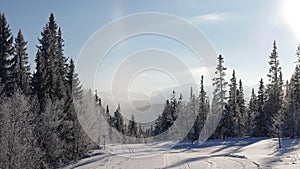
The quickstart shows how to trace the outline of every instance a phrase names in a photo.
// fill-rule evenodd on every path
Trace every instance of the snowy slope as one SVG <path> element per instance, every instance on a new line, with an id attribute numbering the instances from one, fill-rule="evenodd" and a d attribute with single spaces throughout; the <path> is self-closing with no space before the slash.
<path id="1" fill-rule="evenodd" d="M 220 168 L 218 169 L 240 169 L 244 168 L 248 169 L 265 168 L 275 168 L 300 169 L 300 139 L 293 140 L 289 139 L 283 139 L 283 148 L 277 150 L 278 144 L 277 139 L 250 138 L 248 139 L 210 140 L 201 145 L 197 144 L 191 144 L 187 143 L 178 145 L 170 149 L 168 147 L 169 143 L 136 144 L 124 145 L 109 145 L 105 151 L 101 150 L 94 151 L 91 157 L 81 160 L 77 163 L 71 165 L 65 168 L 73 168 L 88 169 L 95 168 L 103 169 L 118 168 L 123 169 L 166 168 L 199 169 L 205 168 L 212 169 Z"/>

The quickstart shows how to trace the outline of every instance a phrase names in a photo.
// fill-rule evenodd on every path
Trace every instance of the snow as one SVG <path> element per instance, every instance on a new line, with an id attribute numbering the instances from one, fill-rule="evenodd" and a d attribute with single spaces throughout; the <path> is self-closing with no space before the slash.
<path id="1" fill-rule="evenodd" d="M 79 161 L 78 163 L 70 165 L 66 169 L 76 168 L 81 169 L 89 169 L 93 168 L 100 169 L 106 169 L 110 168 L 121 169 L 136 169 L 144 168 L 142 169 L 167 168 L 198 169 L 200 168 L 217 169 L 239 169 L 243 168 L 248 169 L 266 168 L 283 169 L 300 169 L 300 139 L 293 140 L 288 138 L 282 139 L 282 148 L 278 149 L 278 139 L 256 138 L 246 138 L 244 139 L 210 140 L 202 144 L 181 143 L 170 149 L 169 146 L 172 142 L 141 144 L 115 144 L 107 145 L 105 150 L 96 150 L 92 152 L 90 157 Z"/>

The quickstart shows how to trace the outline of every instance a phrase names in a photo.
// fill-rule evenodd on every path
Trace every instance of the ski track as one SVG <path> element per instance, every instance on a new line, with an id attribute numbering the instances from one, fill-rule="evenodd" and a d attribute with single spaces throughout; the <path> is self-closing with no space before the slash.
<path id="1" fill-rule="evenodd" d="M 247 168 L 246 167 L 244 163 L 238 160 L 236 160 L 233 158 L 229 157 L 228 160 L 230 160 L 242 166 L 243 169 Z M 240 167 L 239 166 L 239 168 L 240 168 Z"/>
<path id="2" fill-rule="evenodd" d="M 217 168 L 213 166 L 215 166 L 215 162 L 214 164 L 213 162 L 209 160 L 206 160 L 204 161 L 208 163 L 208 167 L 206 168 L 210 169 L 214 169 Z"/>
<path id="3" fill-rule="evenodd" d="M 165 154 L 163 155 L 164 159 L 164 168 L 167 168 L 169 163 L 168 161 L 168 157 L 167 156 L 169 155 Z"/>
<path id="4" fill-rule="evenodd" d="M 191 168 L 188 162 L 184 162 L 182 158 L 181 158 L 179 154 L 177 155 L 174 154 L 174 156 L 176 156 L 180 161 L 182 165 L 186 168 L 191 169 Z"/>
<path id="5" fill-rule="evenodd" d="M 298 168 L 300 162 L 298 155 L 300 148 L 297 141 L 292 142 L 287 139 L 287 146 L 283 149 L 275 151 L 277 146 L 276 141 L 269 139 L 263 139 L 240 146 L 241 143 L 232 143 L 214 141 L 207 145 L 200 147 L 196 147 L 192 145 L 192 148 L 185 147 L 181 148 L 177 148 L 169 150 L 164 148 L 163 143 L 151 144 L 150 145 L 142 144 L 114 145 L 108 146 L 108 150 L 113 150 L 114 152 L 110 153 L 100 150 L 95 150 L 99 155 L 92 156 L 89 158 L 81 160 L 76 164 L 71 165 L 65 169 L 73 168 L 86 169 L 94 169 L 92 168 L 107 169 L 111 168 L 118 169 L 130 169 L 134 168 L 163 169 L 161 168 L 170 169 L 168 168 L 193 169 L 203 168 L 212 169 L 239 169 L 274 168 Z"/>

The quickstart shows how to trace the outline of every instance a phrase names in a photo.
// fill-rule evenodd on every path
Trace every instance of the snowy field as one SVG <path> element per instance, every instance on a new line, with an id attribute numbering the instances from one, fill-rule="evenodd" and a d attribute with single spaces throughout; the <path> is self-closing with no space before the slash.
<path id="1" fill-rule="evenodd" d="M 282 148 L 278 150 L 278 144 L 277 139 L 252 138 L 250 139 L 239 139 L 217 140 L 210 140 L 201 145 L 185 143 L 179 144 L 171 149 L 168 148 L 168 143 L 117 145 L 111 145 L 107 146 L 106 151 L 100 150 L 96 150 L 91 153 L 91 157 L 81 160 L 77 163 L 71 165 L 65 168 L 92 169 L 92 168 L 103 169 L 150 169 L 167 168 L 190 169 L 240 169 L 273 168 L 296 169 L 300 169 L 300 139 L 293 140 L 289 139 L 283 139 L 283 144 Z"/>

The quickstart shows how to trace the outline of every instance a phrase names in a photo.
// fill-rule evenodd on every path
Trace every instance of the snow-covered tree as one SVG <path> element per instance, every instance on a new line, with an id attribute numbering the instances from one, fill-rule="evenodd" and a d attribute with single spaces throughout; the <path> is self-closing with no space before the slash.
<path id="1" fill-rule="evenodd" d="M 217 129 L 215 133 L 215 137 L 220 137 L 225 138 L 226 136 L 227 138 L 226 133 L 228 133 L 228 130 L 224 124 L 223 118 L 224 119 L 225 117 L 227 112 L 225 111 L 226 99 L 227 101 L 226 92 L 227 92 L 226 88 L 228 83 L 225 80 L 226 73 L 225 72 L 227 68 L 223 66 L 224 62 L 224 58 L 220 55 L 219 54 L 218 60 L 218 64 L 216 68 L 216 72 L 215 73 L 217 77 L 213 78 L 213 85 L 215 88 L 215 90 L 213 92 L 212 107 L 211 105 L 212 110 L 212 114 L 213 113 L 221 111 L 222 113 L 222 115 L 221 120 Z"/>
<path id="2" fill-rule="evenodd" d="M 266 90 L 267 94 L 267 100 L 264 107 L 264 110 L 267 116 L 267 118 L 268 136 L 276 137 L 280 138 L 281 134 L 282 117 L 282 113 L 283 89 L 283 85 L 281 69 L 278 58 L 278 55 L 276 43 L 274 40 L 273 47 L 273 51 L 271 52 L 269 64 L 270 66 L 268 77 L 269 77 L 269 83 Z"/>
<path id="3" fill-rule="evenodd" d="M 294 136 L 300 136 L 300 122 L 299 124 L 300 116 L 300 44 L 297 48 L 296 53 L 296 57 L 297 57 L 295 69 L 291 79 L 290 86 L 290 98 L 289 96 L 290 104 L 289 103 L 290 108 L 289 109 L 291 114 L 289 115 L 294 119 L 289 122 L 292 123 L 292 132 L 291 137 L 294 138 L 296 137 Z"/>
<path id="4" fill-rule="evenodd" d="M 26 96 L 22 95 L 20 90 L 16 90 L 11 96 L 6 98 L 5 101 L 1 101 L 0 106 L 0 111 L 1 121 L 0 132 L 1 136 L 0 141 L 0 168 L 6 168 L 10 169 L 21 168 L 40 168 L 41 152 L 37 146 L 37 140 L 34 132 L 35 122 L 34 124 L 36 114 L 38 107 L 33 104 L 29 103 L 35 103 L 34 98 L 30 99 Z"/>
<path id="5" fill-rule="evenodd" d="M 132 113 L 131 120 L 130 118 L 127 131 L 127 135 L 133 137 L 137 137 L 138 133 L 138 128 L 137 124 L 135 120 L 135 117 Z"/>
<path id="6" fill-rule="evenodd" d="M 113 121 L 113 125 L 118 132 L 123 133 L 124 131 L 124 122 L 123 117 L 121 113 L 120 103 L 119 105 L 118 103 L 118 106 L 115 112 L 114 111 Z"/>
<path id="7" fill-rule="evenodd" d="M 209 105 L 208 100 L 207 93 L 204 88 L 204 85 L 203 76 L 201 76 L 200 86 L 200 90 L 199 95 L 197 99 L 198 103 L 198 108 L 196 120 L 194 128 L 195 128 L 195 131 L 196 139 L 198 139 L 201 131 L 205 123 L 207 115 L 208 115 L 209 111 Z"/>

